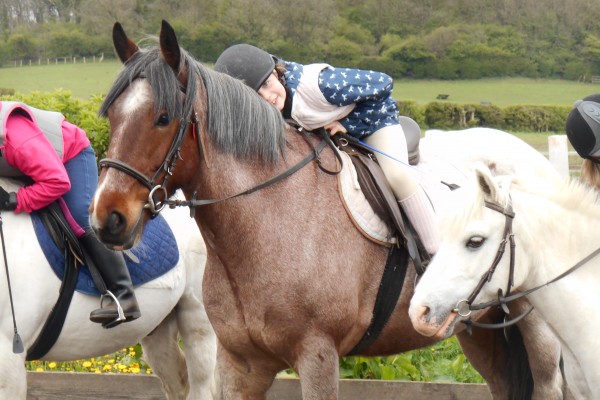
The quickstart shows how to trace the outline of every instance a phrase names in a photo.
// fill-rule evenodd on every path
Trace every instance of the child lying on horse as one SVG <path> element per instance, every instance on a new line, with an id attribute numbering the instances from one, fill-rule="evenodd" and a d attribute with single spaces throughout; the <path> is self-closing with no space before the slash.
<path id="1" fill-rule="evenodd" d="M 66 121 L 60 113 L 35 109 L 23 103 L 0 101 L 0 149 L 2 153 L 0 160 L 0 175 L 27 176 L 34 183 L 22 187 L 16 192 L 8 192 L 0 186 L 0 210 L 29 213 L 43 208 L 62 197 L 66 206 L 63 210 L 81 244 L 94 259 L 95 264 L 107 286 L 110 299 L 105 306 L 91 312 L 90 319 L 109 329 L 123 322 L 139 318 L 141 314 L 137 302 L 129 273 L 122 253 L 112 251 L 98 241 L 89 224 L 89 207 L 97 186 L 98 174 L 95 154 L 84 130 Z"/>
<path id="2" fill-rule="evenodd" d="M 315 64 L 303 65 L 278 59 L 258 48 L 247 44 L 238 44 L 228 48 L 219 56 L 214 69 L 242 80 L 281 112 L 286 119 L 291 119 L 304 128 L 310 130 L 324 127 L 332 136 L 342 131 L 360 139 L 385 154 L 376 153 L 377 160 L 395 195 L 429 254 L 435 254 L 439 244 L 439 236 L 431 203 L 423 190 L 411 175 L 405 169 L 408 164 L 408 152 L 404 133 L 398 119 L 398 110 L 396 102 L 391 96 L 394 81 L 387 75 L 379 72 L 344 68 L 335 68 L 326 64 Z"/>

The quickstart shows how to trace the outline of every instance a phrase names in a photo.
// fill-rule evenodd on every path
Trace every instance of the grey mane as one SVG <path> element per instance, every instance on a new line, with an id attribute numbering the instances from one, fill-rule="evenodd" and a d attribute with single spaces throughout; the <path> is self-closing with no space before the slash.
<path id="1" fill-rule="evenodd" d="M 182 49 L 182 65 L 190 67 L 187 88 L 182 88 L 172 69 L 164 60 L 158 47 L 152 46 L 140 50 L 125 63 L 124 67 L 108 93 L 99 111 L 100 116 L 107 117 L 109 108 L 114 102 L 131 84 L 134 80 L 142 77 L 146 79 L 152 88 L 154 96 L 154 108 L 155 114 L 164 109 L 171 117 L 184 118 L 183 91 L 188 96 L 196 96 L 198 91 L 198 78 L 202 79 L 204 92 L 208 100 L 205 110 L 197 110 L 200 117 L 207 117 L 208 130 L 207 135 L 218 148 L 239 158 L 246 159 L 258 158 L 268 162 L 275 162 L 285 149 L 285 123 L 279 111 L 242 82 L 227 75 L 208 69 L 194 59 Z"/>

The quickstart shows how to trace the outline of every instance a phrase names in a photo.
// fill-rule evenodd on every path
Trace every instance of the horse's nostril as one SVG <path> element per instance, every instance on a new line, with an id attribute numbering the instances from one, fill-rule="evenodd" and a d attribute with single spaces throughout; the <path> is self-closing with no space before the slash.
<path id="1" fill-rule="evenodd" d="M 111 235 L 115 235 L 120 234 L 123 230 L 125 226 L 125 219 L 122 214 L 114 211 L 110 213 L 107 219 L 106 229 L 108 230 Z"/>

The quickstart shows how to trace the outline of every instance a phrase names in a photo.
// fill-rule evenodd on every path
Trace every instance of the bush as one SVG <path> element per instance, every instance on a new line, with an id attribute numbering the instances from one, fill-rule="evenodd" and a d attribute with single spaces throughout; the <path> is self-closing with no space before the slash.
<path id="1" fill-rule="evenodd" d="M 570 107 L 550 106 L 535 106 L 520 105 L 507 107 L 503 110 L 504 116 L 504 128 L 514 131 L 539 132 L 563 132 L 566 119 L 570 111 Z"/>
<path id="2" fill-rule="evenodd" d="M 398 101 L 397 104 L 398 104 L 399 114 L 405 116 L 407 116 L 415 120 L 422 128 L 425 124 L 425 111 L 424 107 L 420 106 L 414 101 Z"/>

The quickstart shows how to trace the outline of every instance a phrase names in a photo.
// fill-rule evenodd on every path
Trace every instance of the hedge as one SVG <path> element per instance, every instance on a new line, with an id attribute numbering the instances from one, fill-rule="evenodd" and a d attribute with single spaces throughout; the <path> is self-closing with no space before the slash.
<path id="1" fill-rule="evenodd" d="M 447 102 L 431 102 L 421 107 L 413 102 L 398 102 L 401 113 L 417 120 L 423 129 L 429 128 L 444 129 L 463 129 L 478 126 L 482 126 L 499 129 L 511 132 L 550 132 L 563 133 L 566 119 L 572 107 L 562 106 L 542 106 L 516 105 L 503 108 L 490 104 L 462 104 Z"/>
<path id="2" fill-rule="evenodd" d="M 462 104 L 447 102 L 432 102 L 425 105 L 420 105 L 412 101 L 399 101 L 398 105 L 400 114 L 411 117 L 424 129 L 434 128 L 439 129 L 461 129 L 477 126 L 484 126 L 512 132 L 564 132 L 564 127 L 567 116 L 572 108 L 557 106 L 537 106 L 519 105 L 503 108 L 490 104 Z M 99 96 L 95 96 L 86 101 L 73 97 L 71 92 L 60 90 L 46 93 L 36 92 L 29 95 L 15 94 L 0 94 L 0 100 L 21 101 L 34 107 L 62 112 L 69 121 L 79 126 L 85 130 L 99 158 L 105 157 L 108 144 L 109 125 L 107 120 L 98 116 L 97 112 L 103 99 Z"/>

